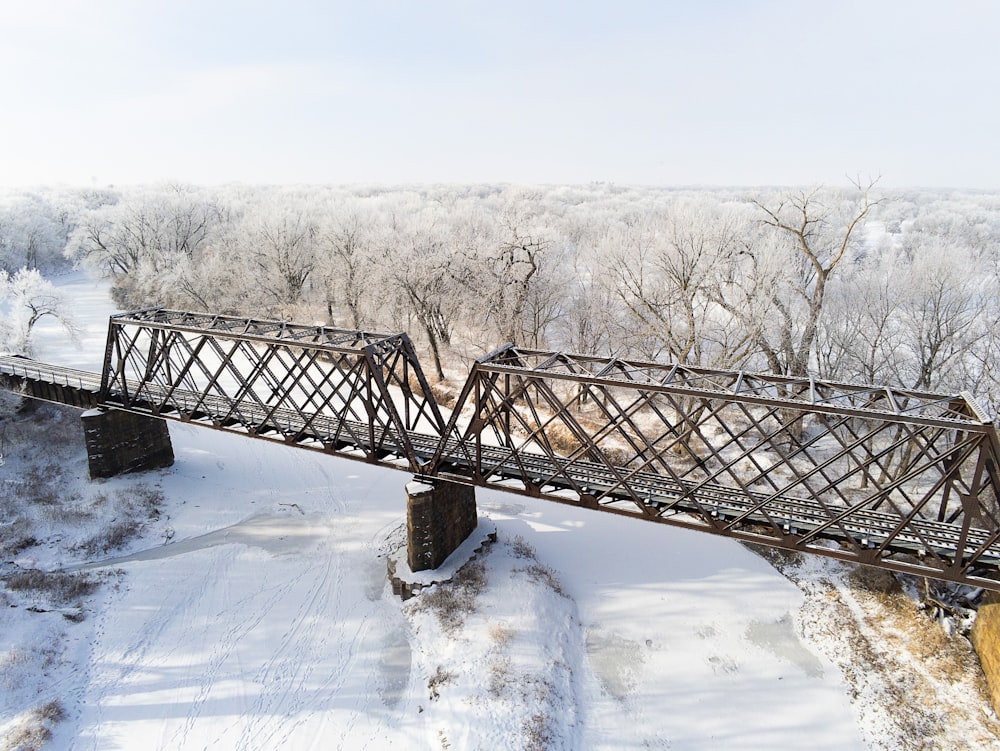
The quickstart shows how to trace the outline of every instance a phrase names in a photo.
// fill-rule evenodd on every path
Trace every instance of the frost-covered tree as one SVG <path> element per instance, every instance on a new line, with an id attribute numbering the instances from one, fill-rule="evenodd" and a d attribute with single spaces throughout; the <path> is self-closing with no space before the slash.
<path id="1" fill-rule="evenodd" d="M 55 199 L 35 193 L 25 193 L 0 198 L 0 268 L 12 274 L 21 268 L 37 269 L 47 273 L 69 265 L 63 254 L 71 221 L 67 208 L 58 204 Z"/>
<path id="2" fill-rule="evenodd" d="M 758 287 L 758 292 L 766 297 L 771 309 L 766 321 L 749 317 L 746 309 L 734 306 L 730 309 L 734 316 L 743 319 L 772 372 L 793 375 L 805 375 L 812 364 L 828 286 L 836 271 L 859 243 L 863 223 L 880 201 L 874 196 L 875 180 L 865 184 L 858 181 L 853 191 L 797 191 L 774 200 L 757 199 L 752 202 L 760 212 L 762 225 L 771 230 L 770 243 L 759 250 L 754 265 L 782 271 L 780 282 Z M 759 254 L 768 254 L 771 259 L 764 259 Z"/>
<path id="3" fill-rule="evenodd" d="M 971 251 L 966 248 L 911 241 L 905 251 L 910 263 L 899 263 L 896 272 L 902 294 L 897 335 L 902 355 L 894 361 L 894 380 L 916 389 L 929 390 L 961 390 L 969 367 L 968 358 L 979 340 L 986 335 L 991 312 L 995 311 L 996 281 L 983 274 L 969 274 L 975 266 Z"/>
<path id="4" fill-rule="evenodd" d="M 35 269 L 22 268 L 12 275 L 0 269 L 0 305 L 6 308 L 6 313 L 0 321 L 0 349 L 27 354 L 31 353 L 31 339 L 34 328 L 42 320 L 48 317 L 58 320 L 72 340 L 76 340 L 78 333 L 69 305 L 61 293 Z"/>
<path id="5" fill-rule="evenodd" d="M 162 286 L 162 276 L 177 264 L 194 256 L 206 241 L 219 219 L 219 210 L 211 196 L 203 190 L 191 186 L 169 185 L 137 189 L 116 203 L 102 205 L 84 214 L 67 242 L 66 253 L 68 257 L 111 277 L 113 281 L 113 293 L 118 303 L 125 305 L 141 305 L 153 303 L 170 291 Z"/>
<path id="6" fill-rule="evenodd" d="M 736 257 L 745 248 L 746 212 L 705 199 L 676 201 L 652 211 L 628 217 L 606 240 L 610 262 L 608 276 L 632 323 L 630 331 L 624 333 L 644 356 L 692 365 L 727 367 L 745 361 L 753 340 L 743 332 L 723 305 L 726 284 L 732 275 Z"/>
<path id="7" fill-rule="evenodd" d="M 816 346 L 818 375 L 824 379 L 871 384 L 893 381 L 894 367 L 900 356 L 899 322 L 902 300 L 891 258 L 879 256 L 866 263 L 854 265 L 829 289 L 824 314 L 820 320 Z"/>
<path id="8" fill-rule="evenodd" d="M 301 300 L 309 278 L 316 266 L 319 229 L 317 222 L 304 211 L 292 210 L 277 210 L 270 212 L 249 214 L 237 231 L 242 233 L 241 239 L 245 244 L 245 257 L 251 262 L 258 290 L 264 297 L 270 309 L 286 309 L 297 304 Z"/>
<path id="9" fill-rule="evenodd" d="M 452 210 L 459 212 L 460 218 L 452 223 L 452 242 L 458 251 L 451 273 L 468 300 L 469 308 L 494 341 L 539 347 L 545 338 L 545 331 L 558 316 L 561 304 L 561 285 L 556 283 L 559 254 L 553 241 L 554 233 L 539 221 L 538 206 L 520 199 L 520 190 L 504 192 L 501 203 L 475 207 L 453 205 Z"/>
<path id="10" fill-rule="evenodd" d="M 430 348 L 435 375 L 440 380 L 445 380 L 443 361 L 445 349 L 451 345 L 453 334 L 463 308 L 463 296 L 452 272 L 452 265 L 461 261 L 439 210 L 428 209 L 415 216 L 397 217 L 393 225 L 386 227 L 377 245 L 378 266 L 381 271 L 379 282 L 383 294 L 396 296 L 400 309 L 407 311 L 418 323 Z"/>
<path id="11" fill-rule="evenodd" d="M 277 188 L 232 186 L 211 191 L 187 186 L 162 185 L 124 191 L 48 192 L 0 197 L 0 262 L 12 274 L 23 266 L 39 266 L 62 232 L 71 258 L 111 274 L 118 302 L 130 306 L 161 304 L 251 315 L 329 321 L 348 327 L 411 331 L 427 342 L 439 377 L 455 354 L 487 351 L 507 340 L 529 346 L 800 374 L 814 371 L 824 378 L 974 388 L 1000 397 L 1000 321 L 997 288 L 1000 277 L 1000 196 L 919 190 L 895 191 L 881 204 L 871 183 L 847 191 L 795 190 L 751 196 L 741 191 L 668 190 L 597 185 L 564 187 L 474 186 Z"/>
<path id="12" fill-rule="evenodd" d="M 366 203 L 354 200 L 336 205 L 320 221 L 316 258 L 316 273 L 320 281 L 327 320 L 334 321 L 338 310 L 346 310 L 347 326 L 360 330 L 368 319 L 368 296 L 375 291 L 372 282 L 375 272 L 375 230 L 378 218 L 373 208 Z"/>

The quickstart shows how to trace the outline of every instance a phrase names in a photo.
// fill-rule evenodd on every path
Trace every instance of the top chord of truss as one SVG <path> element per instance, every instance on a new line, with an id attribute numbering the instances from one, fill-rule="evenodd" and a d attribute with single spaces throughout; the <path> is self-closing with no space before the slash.
<path id="1" fill-rule="evenodd" d="M 275 341 L 297 342 L 315 347 L 329 347 L 337 349 L 359 349 L 388 340 L 397 338 L 399 334 L 392 334 L 343 329 L 322 325 L 300 324 L 274 320 L 264 320 L 208 313 L 199 313 L 158 308 L 140 310 L 111 315 L 111 322 L 121 324 L 135 324 L 150 328 L 159 328 L 203 334 Z"/>
<path id="2" fill-rule="evenodd" d="M 676 364 L 662 364 L 521 348 L 509 345 L 478 359 L 480 367 L 498 372 L 515 370 L 524 373 L 535 373 L 551 378 L 592 382 L 620 383 L 631 388 L 645 388 L 698 397 L 720 398 L 807 411 L 875 417 L 882 420 L 954 427 L 990 425 L 992 421 L 980 404 L 969 393 L 954 394 L 934 393 L 883 385 L 877 386 L 824 381 L 811 377 L 798 377 L 730 370 L 719 370 Z"/>

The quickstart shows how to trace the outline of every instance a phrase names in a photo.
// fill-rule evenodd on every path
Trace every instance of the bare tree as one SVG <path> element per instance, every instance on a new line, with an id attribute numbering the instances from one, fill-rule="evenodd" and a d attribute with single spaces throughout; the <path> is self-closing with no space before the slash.
<path id="1" fill-rule="evenodd" d="M 424 333 L 430 348 L 435 372 L 439 380 L 446 380 L 443 364 L 443 349 L 451 345 L 452 337 L 462 306 L 462 296 L 455 282 L 451 267 L 459 258 L 454 246 L 447 242 L 446 230 L 436 212 L 430 211 L 416 217 L 396 217 L 380 241 L 378 249 L 383 285 L 383 294 L 395 294 L 401 297 L 402 306 L 416 319 Z"/>
<path id="2" fill-rule="evenodd" d="M 59 209 L 52 201 L 38 194 L 28 193 L 17 195 L 6 201 L 0 199 L 0 268 L 12 273 L 22 268 L 50 271 L 69 264 L 62 254 L 67 237 Z"/>
<path id="3" fill-rule="evenodd" d="M 170 185 L 164 187 L 141 189 L 116 203 L 102 205 L 86 213 L 68 240 L 66 251 L 70 258 L 98 269 L 113 278 L 113 293 L 119 304 L 148 304 L 164 293 L 158 277 L 181 260 L 190 258 L 202 247 L 218 220 L 218 208 L 201 190 L 181 185 Z"/>
<path id="4" fill-rule="evenodd" d="M 632 217 L 621 225 L 619 236 L 609 238 L 611 243 L 609 276 L 618 297 L 637 328 L 633 332 L 637 348 L 643 356 L 656 358 L 664 354 L 673 361 L 693 365 L 714 365 L 724 367 L 743 360 L 748 354 L 748 337 L 736 331 L 732 318 L 720 303 L 722 285 L 732 274 L 732 265 L 742 246 L 740 242 L 743 225 L 737 212 L 701 200 L 678 202 L 666 209 Z"/>
<path id="5" fill-rule="evenodd" d="M 543 337 L 543 330 L 556 318 L 559 305 L 557 290 L 552 284 L 546 264 L 552 245 L 536 225 L 536 218 L 527 205 L 519 205 L 515 196 L 508 195 L 496 214 L 481 212 L 455 227 L 455 242 L 461 254 L 452 267 L 452 275 L 457 283 L 466 290 L 484 325 L 494 330 L 501 341 L 522 345 L 527 343 L 536 346 Z"/>
<path id="6" fill-rule="evenodd" d="M 306 284 L 316 265 L 316 246 L 319 232 L 317 224 L 303 213 L 295 211 L 271 216 L 257 216 L 252 219 L 246 239 L 250 256 L 259 273 L 258 284 L 278 308 L 296 304 L 301 298 Z"/>
<path id="7" fill-rule="evenodd" d="M 866 184 L 856 181 L 854 196 L 824 193 L 818 189 L 796 192 L 770 204 L 758 199 L 752 202 L 762 214 L 762 224 L 775 230 L 775 242 L 790 241 L 784 285 L 767 292 L 774 316 L 770 330 L 762 326 L 759 321 L 748 322 L 771 371 L 779 373 L 804 376 L 810 367 L 829 281 L 858 239 L 863 222 L 880 202 L 873 194 L 877 179 Z"/>
<path id="8" fill-rule="evenodd" d="M 898 329 L 902 301 L 891 263 L 879 256 L 871 263 L 855 266 L 828 291 L 825 314 L 821 317 L 816 342 L 818 373 L 823 379 L 842 380 L 870 384 L 887 382 L 891 378 L 894 365 L 900 358 Z"/>
<path id="9" fill-rule="evenodd" d="M 351 206 L 326 219 L 321 229 L 317 250 L 317 268 L 321 281 L 327 317 L 332 321 L 335 316 L 335 306 L 343 306 L 347 309 L 351 327 L 358 329 L 362 328 L 364 302 L 369 289 L 373 259 L 373 217 L 356 206 Z"/>
<path id="10" fill-rule="evenodd" d="M 913 262 L 896 270 L 901 286 L 906 294 L 900 306 L 900 323 L 897 334 L 902 356 L 894 360 L 894 374 L 897 381 L 922 390 L 961 389 L 967 358 L 985 332 L 990 293 L 995 291 L 986 276 L 968 274 L 973 267 L 971 254 L 955 247 L 943 247 L 935 243 L 930 247 L 907 251 L 913 254 Z"/>

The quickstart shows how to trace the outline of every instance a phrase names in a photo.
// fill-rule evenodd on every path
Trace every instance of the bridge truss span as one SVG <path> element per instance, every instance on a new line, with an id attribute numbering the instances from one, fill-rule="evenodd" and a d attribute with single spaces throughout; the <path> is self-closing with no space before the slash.
<path id="1" fill-rule="evenodd" d="M 500 489 L 772 546 L 1000 590 L 1000 442 L 996 426 L 970 396 L 586 356 L 506 346 L 476 361 L 447 422 L 433 396 L 408 336 L 156 308 L 111 316 L 101 376 L 14 357 L 0 357 L 0 384 L 34 397 L 85 407 L 96 406 L 191 423 L 322 451 L 444 480 Z"/>
<path id="2" fill-rule="evenodd" d="M 423 471 L 426 459 L 418 455 L 409 436 L 417 430 L 440 436 L 444 423 L 407 334 L 385 334 L 154 308 L 110 317 L 100 396 L 103 405 L 291 443 L 375 462 L 397 463 L 415 472 Z"/>
<path id="3" fill-rule="evenodd" d="M 443 442 L 433 464 L 439 472 L 542 497 L 798 551 L 810 552 L 890 569 L 998 588 L 1000 549 L 997 429 L 971 397 L 768 375 L 590 357 L 507 346 L 476 361 L 448 428 L 455 437 Z"/>

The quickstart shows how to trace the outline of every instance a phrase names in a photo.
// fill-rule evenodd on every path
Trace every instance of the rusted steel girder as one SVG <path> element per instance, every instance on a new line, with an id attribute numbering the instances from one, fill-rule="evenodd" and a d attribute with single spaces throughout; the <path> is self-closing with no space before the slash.
<path id="1" fill-rule="evenodd" d="M 159 309 L 151 309 L 116 315 L 110 318 L 100 396 L 103 405 L 189 422 L 351 456 L 373 462 L 396 463 L 416 473 L 424 472 L 428 451 L 418 455 L 410 436 L 414 430 L 440 436 L 444 423 L 407 334 L 385 334 Z"/>
<path id="2" fill-rule="evenodd" d="M 817 380 L 570 355 L 507 346 L 475 362 L 432 466 L 434 472 L 558 501 L 714 533 L 747 541 L 981 586 L 1000 588 L 1000 512 L 997 499 L 1000 456 L 997 428 L 970 397 L 826 382 Z"/>
<path id="3" fill-rule="evenodd" d="M 82 394 L 106 406 L 272 439 L 430 476 L 482 485 L 769 545 L 1000 590 L 999 438 L 996 427 L 971 397 L 731 371 L 723 371 L 505 347 L 476 361 L 448 423 L 433 398 L 408 337 L 153 308 L 111 317 L 103 373 L 98 383 L 93 375 L 13 358 L 0 358 L 0 370 L 10 385 L 38 390 L 38 397 L 66 403 Z M 49 385 L 75 378 L 79 385 L 50 390 Z"/>

